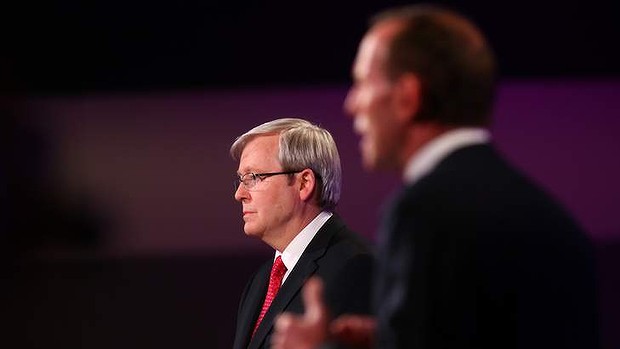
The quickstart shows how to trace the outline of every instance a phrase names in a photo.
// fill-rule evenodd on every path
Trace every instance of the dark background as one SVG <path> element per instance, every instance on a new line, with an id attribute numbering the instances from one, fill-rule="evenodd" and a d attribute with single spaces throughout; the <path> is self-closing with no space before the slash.
<path id="1" fill-rule="evenodd" d="M 400 180 L 393 176 L 366 173 L 361 167 L 355 138 L 341 109 L 356 48 L 371 13 L 403 1 L 313 2 L 275 1 L 186 1 L 54 0 L 9 2 L 0 10 L 0 88 L 10 97 L 2 123 L 3 180 L 9 183 L 0 217 L 8 220 L 8 234 L 0 235 L 0 348 L 230 348 L 238 298 L 248 277 L 273 251 L 244 235 L 229 181 L 237 168 L 226 153 L 233 139 L 254 125 L 281 116 L 302 116 L 322 124 L 333 133 L 341 153 L 345 181 L 338 211 L 352 228 L 372 241 L 381 201 Z M 549 1 L 469 1 L 443 1 L 474 19 L 487 34 L 498 55 L 501 77 L 493 135 L 499 150 L 565 204 L 590 233 L 597 255 L 602 339 L 604 349 L 620 348 L 620 277 L 619 161 L 620 59 L 620 14 L 618 2 L 601 0 L 557 3 Z"/>
<path id="2" fill-rule="evenodd" d="M 129 90 L 194 88 L 215 88 L 247 86 L 305 85 L 348 82 L 350 65 L 370 15 L 380 9 L 407 2 L 399 1 L 260 1 L 182 0 L 178 1 L 116 0 L 63 0 L 10 2 L 3 10 L 3 57 L 14 78 L 24 90 L 36 93 L 79 93 L 96 90 Z M 486 32 L 497 53 L 502 76 L 516 78 L 545 77 L 600 77 L 619 76 L 620 52 L 617 48 L 620 35 L 620 11 L 618 2 L 610 0 L 576 1 L 498 1 L 462 0 L 440 2 L 468 14 Z"/>

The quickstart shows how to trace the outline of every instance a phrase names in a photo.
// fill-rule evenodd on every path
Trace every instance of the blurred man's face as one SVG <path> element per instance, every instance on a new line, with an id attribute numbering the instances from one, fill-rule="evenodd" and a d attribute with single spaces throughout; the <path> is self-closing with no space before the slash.
<path id="1" fill-rule="evenodd" d="M 394 85 L 388 77 L 386 69 L 386 63 L 388 55 L 388 43 L 399 28 L 396 22 L 388 22 L 379 24 L 372 28 L 363 39 L 359 47 L 352 71 L 354 83 L 347 96 L 344 107 L 346 112 L 353 118 L 354 131 L 361 136 L 360 149 L 364 166 L 368 169 L 380 169 L 387 168 L 392 169 L 398 166 L 398 160 L 399 150 L 404 132 L 402 125 L 397 122 L 395 112 Z"/>

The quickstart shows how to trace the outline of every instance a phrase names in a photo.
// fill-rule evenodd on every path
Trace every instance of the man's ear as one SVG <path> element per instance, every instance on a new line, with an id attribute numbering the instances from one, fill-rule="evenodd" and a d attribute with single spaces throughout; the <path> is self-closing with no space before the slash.
<path id="1" fill-rule="evenodd" d="M 298 174 L 300 182 L 299 186 L 299 190 L 300 200 L 305 201 L 312 200 L 313 198 L 316 186 L 316 178 L 314 172 L 310 169 L 304 169 Z"/>
<path id="2" fill-rule="evenodd" d="M 418 77 L 412 73 L 405 73 L 399 77 L 394 86 L 394 110 L 399 121 L 404 124 L 409 124 L 414 120 L 419 110 L 421 103 L 421 83 Z"/>

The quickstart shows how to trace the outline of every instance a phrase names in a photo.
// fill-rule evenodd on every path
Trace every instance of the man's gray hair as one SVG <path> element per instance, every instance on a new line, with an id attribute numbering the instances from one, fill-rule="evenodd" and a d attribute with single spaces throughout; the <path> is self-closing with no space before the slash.
<path id="1" fill-rule="evenodd" d="M 230 153 L 234 160 L 239 161 L 245 146 L 253 139 L 259 136 L 274 135 L 279 134 L 279 150 L 278 159 L 284 171 L 302 170 L 308 168 L 314 172 L 317 182 L 318 203 L 324 210 L 333 210 L 339 201 L 341 190 L 342 173 L 339 154 L 333 137 L 327 130 L 302 119 L 296 118 L 283 118 L 267 122 L 255 127 L 237 138 L 230 148 Z"/>

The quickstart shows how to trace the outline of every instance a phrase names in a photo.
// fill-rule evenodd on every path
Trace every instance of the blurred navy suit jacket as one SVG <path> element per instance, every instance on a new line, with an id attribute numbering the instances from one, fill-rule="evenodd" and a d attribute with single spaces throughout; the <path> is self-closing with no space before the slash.
<path id="1" fill-rule="evenodd" d="M 387 210 L 379 237 L 377 283 L 378 347 L 427 349 L 444 348 L 500 348 L 505 349 L 598 348 L 594 261 L 590 244 L 586 236 L 565 211 L 540 189 L 503 160 L 491 145 L 473 145 L 456 150 L 441 161 L 432 172 L 397 193 Z"/>

